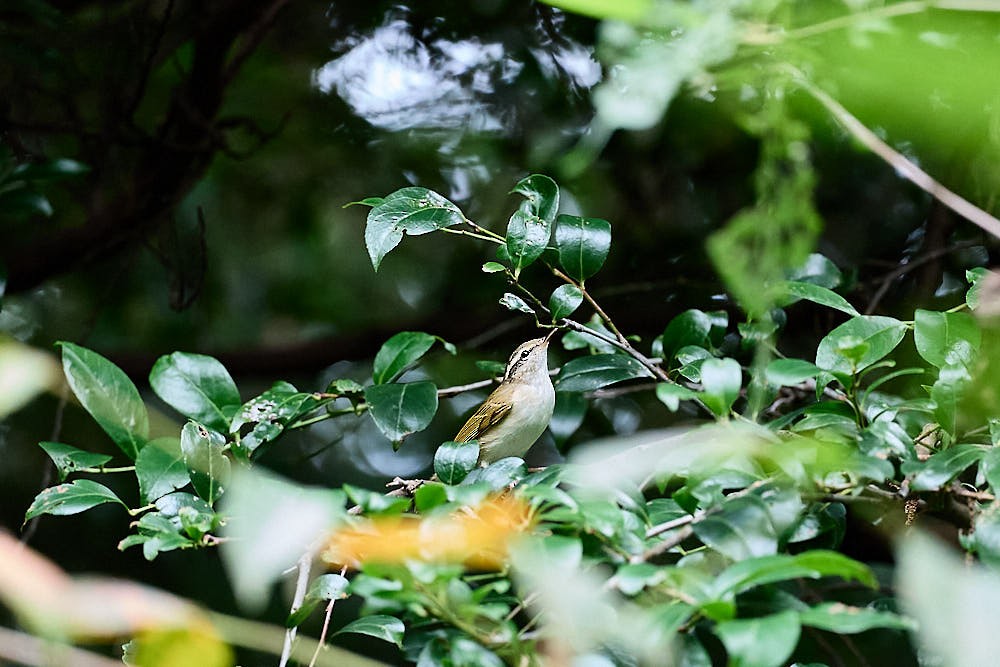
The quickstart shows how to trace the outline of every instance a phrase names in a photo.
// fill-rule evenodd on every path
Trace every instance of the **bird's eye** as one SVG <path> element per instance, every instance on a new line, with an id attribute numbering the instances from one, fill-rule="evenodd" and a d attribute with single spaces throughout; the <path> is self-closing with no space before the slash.
<path id="1" fill-rule="evenodd" d="M 525 359 L 529 356 L 530 352 L 530 350 L 525 350 L 521 353 L 520 357 L 521 359 Z"/>

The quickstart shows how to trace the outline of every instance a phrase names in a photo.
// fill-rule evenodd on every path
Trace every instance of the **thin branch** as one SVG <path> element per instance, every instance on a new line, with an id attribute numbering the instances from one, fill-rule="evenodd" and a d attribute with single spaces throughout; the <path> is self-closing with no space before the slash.
<path id="1" fill-rule="evenodd" d="M 794 68 L 790 68 L 802 87 L 828 110 L 844 127 L 853 136 L 870 150 L 894 168 L 897 172 L 949 208 L 996 238 L 1000 238 L 1000 220 L 947 188 L 921 169 L 915 164 L 880 138 L 831 96 L 808 81 L 802 73 Z"/>
<path id="2" fill-rule="evenodd" d="M 882 299 L 896 280 L 919 267 L 957 250 L 982 245 L 981 241 L 970 241 L 961 242 L 944 248 L 938 248 L 899 266 L 883 278 L 878 289 L 873 296 L 865 310 L 865 314 L 872 314 Z"/>
<path id="3" fill-rule="evenodd" d="M 297 565 L 298 572 L 295 590 L 290 610 L 292 614 L 301 607 L 307 591 L 315 548 L 310 548 L 300 558 Z M 297 632 L 297 626 L 286 629 L 280 658 L 279 667 L 285 667 L 292 655 L 293 645 Z M 310 665 L 315 663 L 315 655 Z"/>

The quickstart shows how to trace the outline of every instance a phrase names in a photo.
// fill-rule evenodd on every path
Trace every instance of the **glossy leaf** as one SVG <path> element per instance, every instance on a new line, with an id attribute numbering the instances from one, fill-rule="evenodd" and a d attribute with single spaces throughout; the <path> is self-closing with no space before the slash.
<path id="1" fill-rule="evenodd" d="M 394 381 L 404 372 L 413 366 L 433 345 L 436 338 L 424 332 L 401 332 L 394 335 L 382 345 L 375 357 L 373 372 L 373 380 L 375 384 L 382 384 Z"/>
<path id="2" fill-rule="evenodd" d="M 136 524 L 137 533 L 126 537 L 118 545 L 118 550 L 124 550 L 141 544 L 144 557 L 150 561 L 154 560 L 160 553 L 193 546 L 195 543 L 193 539 L 181 533 L 179 525 L 170 517 L 161 512 L 150 512 L 143 515 Z"/>
<path id="3" fill-rule="evenodd" d="M 90 468 L 98 468 L 111 461 L 112 457 L 107 455 L 88 452 L 62 443 L 43 441 L 38 444 L 50 457 L 57 469 L 60 481 L 65 481 L 68 475 L 81 469 Z"/>
<path id="4" fill-rule="evenodd" d="M 914 339 L 917 351 L 924 360 L 938 368 L 942 368 L 947 365 L 961 364 L 967 367 L 971 367 L 979 349 L 981 337 L 980 329 L 971 315 L 959 312 L 951 313 L 917 309 L 915 313 L 914 328 Z"/>
<path id="5" fill-rule="evenodd" d="M 456 205 L 437 193 L 421 187 L 408 187 L 393 192 L 375 205 L 368 214 L 365 235 L 366 245 L 373 267 L 377 271 L 384 257 L 400 243 L 404 234 L 420 235 L 463 222 L 464 216 Z"/>
<path id="6" fill-rule="evenodd" d="M 97 353 L 69 342 L 61 342 L 62 362 L 67 381 L 79 401 L 101 427 L 130 459 L 134 460 L 140 450 L 145 444 L 149 430 L 147 411 L 135 386 L 122 370 Z"/>
<path id="7" fill-rule="evenodd" d="M 158 358 L 150 373 L 150 384 L 156 394 L 164 401 L 185 416 L 222 432 L 227 431 L 231 419 L 242 403 L 238 390 L 231 376 L 222 364 L 212 357 L 193 353 L 175 352 Z"/>
<path id="8" fill-rule="evenodd" d="M 904 468 L 904 473 L 920 465 L 911 482 L 910 489 L 917 491 L 924 491 L 937 490 L 975 463 L 982 457 L 985 451 L 982 447 L 974 445 L 956 445 L 933 455 L 921 464 L 917 463 L 907 464 Z"/>
<path id="9" fill-rule="evenodd" d="M 713 358 L 704 360 L 700 368 L 700 377 L 704 390 L 700 397 L 702 401 L 716 416 L 723 417 L 728 415 L 734 403 L 739 396 L 742 383 L 742 369 L 736 360 L 729 358 L 720 359 Z"/>
<path id="10" fill-rule="evenodd" d="M 715 631 L 724 645 L 729 656 L 728 667 L 779 667 L 784 665 L 798 643 L 801 627 L 797 613 L 793 611 L 785 611 L 765 617 L 727 621 L 717 625 Z"/>
<path id="11" fill-rule="evenodd" d="M 990 273 L 989 269 L 982 267 L 978 267 L 966 271 L 966 280 L 970 283 L 970 287 L 967 292 L 966 297 L 966 303 L 970 309 L 975 310 L 979 307 L 982 288 L 983 283 L 981 281 Z"/>
<path id="12" fill-rule="evenodd" d="M 992 503 L 976 514 L 973 523 L 973 529 L 970 539 L 971 544 L 981 561 L 995 568 L 1000 568 L 1000 503 L 993 501 Z"/>
<path id="13" fill-rule="evenodd" d="M 642 377 L 650 377 L 651 373 L 632 357 L 619 354 L 597 354 L 573 359 L 564 365 L 555 383 L 556 391 L 573 392 L 581 392 L 592 391 L 622 381 Z"/>
<path id="14" fill-rule="evenodd" d="M 696 392 L 680 384 L 666 383 L 659 383 L 656 388 L 656 398 L 666 405 L 671 412 L 676 412 L 682 400 L 689 400 L 698 397 Z"/>
<path id="15" fill-rule="evenodd" d="M 709 315 L 699 310 L 692 309 L 679 314 L 670 321 L 661 337 L 662 356 L 669 363 L 681 348 L 692 345 L 706 348 L 709 344 L 709 334 L 712 328 L 712 321 Z"/>
<path id="16" fill-rule="evenodd" d="M 333 634 L 333 636 L 349 633 L 362 634 L 393 643 L 401 648 L 405 629 L 403 621 L 392 616 L 382 615 L 373 615 L 359 618 L 349 623 Z"/>
<path id="17" fill-rule="evenodd" d="M 992 489 L 995 496 L 1000 492 L 1000 448 L 995 445 L 985 451 L 982 457 L 980 465 L 980 471 Z"/>
<path id="18" fill-rule="evenodd" d="M 786 281 L 783 286 L 786 297 L 781 301 L 782 305 L 789 305 L 801 300 L 807 300 L 845 313 L 852 316 L 859 316 L 858 311 L 842 296 L 823 286 L 808 282 Z"/>
<path id="19" fill-rule="evenodd" d="M 231 466 L 229 460 L 223 452 L 224 438 L 219 434 L 195 422 L 188 422 L 181 431 L 180 446 L 186 468 L 193 486 L 197 493 L 210 504 L 214 504 L 228 486 Z"/>
<path id="20" fill-rule="evenodd" d="M 868 608 L 856 607 L 834 602 L 820 604 L 799 612 L 799 621 L 804 625 L 839 634 L 855 634 L 878 628 L 901 630 L 915 630 L 915 624 L 909 619 L 894 613 Z"/>
<path id="21" fill-rule="evenodd" d="M 403 384 L 397 383 L 370 386 L 365 391 L 365 399 L 374 422 L 381 432 L 394 443 L 399 443 L 407 436 L 428 427 L 438 407 L 437 387 L 432 383 L 424 381 Z"/>
<path id="22" fill-rule="evenodd" d="M 149 442 L 138 455 L 135 464 L 135 473 L 138 480 L 141 500 L 145 503 L 150 503 L 188 484 L 190 480 L 189 473 L 182 454 L 179 440 L 175 437 L 163 437 Z"/>
<path id="23" fill-rule="evenodd" d="M 834 551 L 820 550 L 811 550 L 796 555 L 782 554 L 771 555 L 743 560 L 728 567 L 716 577 L 712 585 L 713 594 L 717 597 L 737 595 L 758 586 L 798 578 L 817 578 L 835 576 L 848 581 L 857 581 L 872 588 L 877 588 L 877 581 L 871 569 L 866 565 Z"/>
<path id="24" fill-rule="evenodd" d="M 930 397 L 934 404 L 934 416 L 944 432 L 954 435 L 956 431 L 959 406 L 966 388 L 972 380 L 968 371 L 964 366 L 947 366 L 941 369 L 937 380 L 931 388 Z"/>
<path id="25" fill-rule="evenodd" d="M 603 265 L 609 252 L 611 243 L 611 225 L 607 221 L 596 218 L 585 218 L 569 215 L 560 215 L 556 220 L 555 241 L 559 259 L 559 264 L 570 277 L 582 283 L 597 272 Z"/>
<path id="26" fill-rule="evenodd" d="M 707 546 L 732 559 L 737 561 L 749 558 L 774 554 L 777 547 L 777 536 L 769 513 L 763 501 L 755 497 L 745 497 L 727 501 L 722 511 L 710 515 L 694 525 L 694 532 Z"/>
<path id="27" fill-rule="evenodd" d="M 511 263 L 514 275 L 518 276 L 521 270 L 538 259 L 547 247 L 551 234 L 551 230 L 559 205 L 559 189 L 555 182 L 547 176 L 536 174 L 522 179 L 511 192 L 520 193 L 526 198 L 511 217 L 507 228 L 505 249 Z"/>
<path id="28" fill-rule="evenodd" d="M 821 340 L 817 350 L 816 365 L 823 370 L 848 375 L 861 371 L 884 358 L 900 343 L 906 332 L 907 328 L 905 324 L 893 318 L 881 316 L 859 316 L 847 321 L 834 329 Z"/>
<path id="29" fill-rule="evenodd" d="M 518 482 L 527 476 L 527 468 L 522 458 L 514 457 L 506 457 L 496 461 L 486 467 L 478 467 L 472 470 L 462 481 L 462 485 L 469 485 L 480 484 L 488 486 L 494 492 L 507 488 L 512 484 Z"/>
<path id="30" fill-rule="evenodd" d="M 63 515 L 70 515 L 79 513 L 105 503 L 117 503 L 125 507 L 124 503 L 107 487 L 91 480 L 79 479 L 69 483 L 65 483 L 45 489 L 37 495 L 26 512 L 25 522 L 41 514 Z"/>
<path id="31" fill-rule="evenodd" d="M 288 382 L 279 381 L 274 383 L 267 391 L 245 403 L 237 412 L 230 425 L 229 433 L 237 433 L 244 425 L 251 424 L 257 425 L 241 439 L 240 445 L 246 452 L 251 454 L 262 445 L 280 435 L 286 426 L 299 417 L 310 412 L 317 407 L 318 402 L 314 394 L 301 392 Z M 353 389 L 357 383 L 349 383 L 348 388 Z"/>
<path id="32" fill-rule="evenodd" d="M 346 597 L 346 591 L 350 582 L 340 574 L 329 573 L 321 575 L 312 581 L 302 601 L 301 605 L 290 614 L 286 620 L 286 627 L 290 628 L 297 627 L 312 613 L 321 602 L 340 599 Z"/>
<path id="33" fill-rule="evenodd" d="M 41 180 L 48 181 L 59 180 L 84 174 L 90 171 L 90 167 L 80 162 L 66 158 L 58 158 L 42 162 L 19 164 L 11 173 L 12 178 L 26 181 Z"/>
<path id="34" fill-rule="evenodd" d="M 833 262 L 823 255 L 818 253 L 812 253 L 802 265 L 788 274 L 789 281 L 815 284 L 832 290 L 842 283 L 842 274 L 840 270 Z"/>
<path id="35" fill-rule="evenodd" d="M 505 293 L 499 301 L 500 305 L 512 311 L 517 311 L 532 315 L 535 315 L 535 311 L 520 297 L 511 293 Z"/>
<path id="36" fill-rule="evenodd" d="M 818 376 L 822 372 L 815 364 L 801 359 L 777 359 L 771 361 L 765 369 L 765 376 L 770 383 L 780 386 L 793 386 Z"/>
<path id="37" fill-rule="evenodd" d="M 446 442 L 439 446 L 434 456 L 434 469 L 439 478 L 446 484 L 452 485 L 460 483 L 476 466 L 479 456 L 479 443 L 474 440 L 469 442 Z"/>
<path id="38" fill-rule="evenodd" d="M 490 261 L 483 264 L 481 270 L 485 273 L 496 273 L 504 271 L 506 267 L 502 264 L 494 261 Z"/>
<path id="39" fill-rule="evenodd" d="M 579 288 L 574 285 L 567 284 L 557 287 L 553 292 L 549 301 L 549 308 L 553 322 L 559 322 L 562 318 L 567 317 L 573 313 L 581 304 L 583 300 L 583 294 Z"/>

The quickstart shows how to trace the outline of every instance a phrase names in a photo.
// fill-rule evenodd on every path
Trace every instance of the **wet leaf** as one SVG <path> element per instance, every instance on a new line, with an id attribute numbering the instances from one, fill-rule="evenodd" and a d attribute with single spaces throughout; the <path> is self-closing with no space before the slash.
<path id="1" fill-rule="evenodd" d="M 570 277 L 582 283 L 597 272 L 603 265 L 609 253 L 611 242 L 611 225 L 607 221 L 596 218 L 586 218 L 569 215 L 559 215 L 556 222 L 555 241 L 560 265 Z"/>

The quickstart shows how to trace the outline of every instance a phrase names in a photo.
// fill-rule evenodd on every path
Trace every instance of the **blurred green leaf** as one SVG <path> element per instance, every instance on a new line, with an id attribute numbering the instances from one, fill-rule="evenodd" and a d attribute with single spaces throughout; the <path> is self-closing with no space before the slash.
<path id="1" fill-rule="evenodd" d="M 210 430 L 195 422 L 187 422 L 181 430 L 180 447 L 185 465 L 193 487 L 198 494 L 210 504 L 214 504 L 224 491 L 229 482 L 231 465 L 229 460 L 223 452 L 224 438 L 221 434 Z"/>
<path id="2" fill-rule="evenodd" d="M 901 630 L 915 630 L 916 626 L 911 620 L 894 613 L 868 608 L 856 607 L 834 602 L 820 604 L 799 612 L 799 621 L 804 625 L 839 634 L 855 634 L 878 628 Z"/>
<path id="3" fill-rule="evenodd" d="M 42 162 L 20 164 L 11 173 L 12 178 L 26 181 L 37 180 L 51 181 L 76 176 L 89 172 L 90 168 L 86 165 L 71 159 L 63 158 L 59 158 Z"/>
<path id="4" fill-rule="evenodd" d="M 714 596 L 720 598 L 734 596 L 758 586 L 791 579 L 804 578 L 839 577 L 848 581 L 858 581 L 871 588 L 876 588 L 878 584 L 874 574 L 868 566 L 835 551 L 819 550 L 811 550 L 796 555 L 778 554 L 746 559 L 731 565 L 718 575 L 713 582 L 711 589 Z"/>
<path id="5" fill-rule="evenodd" d="M 729 358 L 718 359 L 712 358 L 704 361 L 700 368 L 700 377 L 704 390 L 700 397 L 703 403 L 718 417 L 724 417 L 728 415 L 734 403 L 739 396 L 742 383 L 742 369 L 736 360 Z"/>
<path id="6" fill-rule="evenodd" d="M 1000 504 L 995 500 L 975 514 L 972 526 L 971 541 L 975 551 L 980 560 L 996 570 L 1000 570 Z"/>
<path id="7" fill-rule="evenodd" d="M 431 382 L 422 381 L 410 383 L 396 383 L 370 386 L 365 391 L 365 399 L 374 422 L 381 432 L 394 443 L 399 443 L 407 436 L 428 426 L 433 418 L 438 406 L 437 387 Z"/>
<path id="8" fill-rule="evenodd" d="M 914 330 L 914 338 L 917 351 L 924 360 L 938 368 L 958 364 L 971 368 L 979 349 L 981 337 L 979 328 L 971 315 L 959 312 L 951 313 L 917 309 L 915 313 Z"/>
<path id="9" fill-rule="evenodd" d="M 567 284 L 557 287 L 553 292 L 549 301 L 549 308 L 551 312 L 552 320 L 555 324 L 563 318 L 569 316 L 579 307 L 583 300 L 583 295 L 580 289 L 574 285 Z"/>
<path id="10" fill-rule="evenodd" d="M 600 19 L 615 19 L 628 22 L 639 21 L 647 15 L 654 5 L 653 0 L 542 0 L 547 4 L 571 12 Z"/>
<path id="11" fill-rule="evenodd" d="M 671 412 L 676 412 L 682 400 L 689 400 L 698 397 L 698 393 L 680 384 L 666 383 L 659 383 L 656 388 L 656 397 L 669 408 Z"/>
<path id="12" fill-rule="evenodd" d="M 479 456 L 479 445 L 477 440 L 466 442 L 446 442 L 439 446 L 434 455 L 434 469 L 439 478 L 446 484 L 452 485 L 460 483 L 476 466 Z"/>
<path id="13" fill-rule="evenodd" d="M 779 386 L 793 386 L 810 379 L 817 377 L 821 371 L 815 364 L 801 359 L 776 359 L 771 361 L 765 369 L 765 376 L 769 382 Z"/>
<path id="14" fill-rule="evenodd" d="M 527 475 L 527 468 L 522 458 L 515 457 L 507 457 L 498 460 L 485 467 L 474 468 L 462 481 L 462 485 L 484 485 L 489 487 L 492 491 L 496 492 L 508 487 L 513 483 L 517 483 Z"/>
<path id="15" fill-rule="evenodd" d="M 366 246 L 373 266 L 376 271 L 384 257 L 400 243 L 404 234 L 421 235 L 443 228 L 461 223 L 466 219 L 457 206 L 436 192 L 420 187 L 408 187 L 393 192 L 375 205 L 368 214 L 365 235 Z"/>
<path id="16" fill-rule="evenodd" d="M 149 379 L 152 389 L 162 400 L 185 416 L 221 432 L 227 432 L 232 418 L 242 403 L 238 390 L 231 376 L 222 364 L 212 357 L 193 353 L 175 352 L 159 358 L 151 370 Z"/>
<path id="17" fill-rule="evenodd" d="M 174 437 L 164 437 L 150 441 L 140 452 L 135 461 L 135 473 L 138 480 L 141 501 L 148 504 L 186 485 L 190 480 L 178 438 Z"/>
<path id="18" fill-rule="evenodd" d="M 38 444 L 50 457 L 57 469 L 60 481 L 64 481 L 68 475 L 78 470 L 86 468 L 97 468 L 112 460 L 112 456 L 88 452 L 62 443 L 43 441 Z"/>
<path id="19" fill-rule="evenodd" d="M 725 646 L 728 656 L 728 667 L 782 667 L 797 645 L 801 629 L 798 614 L 793 611 L 785 611 L 765 617 L 726 621 L 717 625 L 715 631 Z"/>
<path id="20" fill-rule="evenodd" d="M 640 377 L 650 377 L 651 373 L 632 357 L 619 354 L 596 354 L 574 359 L 564 364 L 555 383 L 555 388 L 561 392 L 581 392 L 592 391 L 619 382 Z"/>
<path id="21" fill-rule="evenodd" d="M 585 218 L 563 214 L 557 217 L 555 232 L 555 242 L 558 252 L 559 264 L 570 277 L 582 283 L 597 272 L 603 265 L 609 252 L 611 243 L 611 225 L 607 221 L 596 218 Z"/>
<path id="22" fill-rule="evenodd" d="M 286 628 L 292 628 L 298 626 L 307 619 L 321 602 L 340 599 L 346 597 L 346 591 L 350 583 L 343 575 L 329 573 L 321 575 L 312 581 L 302 601 L 301 605 L 290 614 L 286 620 Z"/>
<path id="23" fill-rule="evenodd" d="M 403 622 L 397 618 L 385 615 L 373 615 L 359 618 L 349 623 L 331 635 L 334 636 L 347 633 L 362 634 L 389 642 L 401 647 L 405 630 Z"/>
<path id="24" fill-rule="evenodd" d="M 802 265 L 788 272 L 787 276 L 790 281 L 813 284 L 832 290 L 839 286 L 842 281 L 842 274 L 839 268 L 827 257 L 818 253 L 812 253 Z"/>
<path id="25" fill-rule="evenodd" d="M 755 497 L 741 497 L 726 502 L 722 510 L 708 516 L 694 524 L 694 531 L 698 538 L 711 548 L 736 561 L 774 554 L 777 547 L 777 537 L 770 515 L 764 502 Z"/>
<path id="26" fill-rule="evenodd" d="M 80 479 L 69 483 L 65 483 L 45 489 L 37 495 L 26 512 L 25 522 L 41 514 L 68 515 L 76 514 L 105 503 L 117 503 L 125 507 L 124 503 L 109 489 L 103 485 L 86 479 Z"/>
<path id="27" fill-rule="evenodd" d="M 953 446 L 946 450 L 936 453 L 923 462 L 909 462 L 904 464 L 903 472 L 909 475 L 914 473 L 910 487 L 914 491 L 926 491 L 937 490 L 978 461 L 985 452 L 983 447 L 975 445 L 962 444 Z"/>
<path id="28" fill-rule="evenodd" d="M 834 329 L 820 341 L 816 356 L 816 365 L 823 370 L 849 375 L 861 371 L 884 358 L 900 343 L 904 336 L 907 328 L 905 324 L 893 318 L 881 316 L 859 316 L 847 321 Z"/>
<path id="29" fill-rule="evenodd" d="M 975 310 L 979 307 L 982 284 L 982 279 L 990 273 L 989 269 L 982 267 L 978 267 L 966 271 L 966 281 L 970 283 L 970 287 L 967 292 L 966 297 L 966 303 L 970 309 Z"/>
<path id="30" fill-rule="evenodd" d="M 146 441 L 149 431 L 147 411 L 135 386 L 123 371 L 99 354 L 68 342 L 61 342 L 63 367 L 69 385 L 80 402 L 102 428 L 130 459 L 134 460 Z"/>

